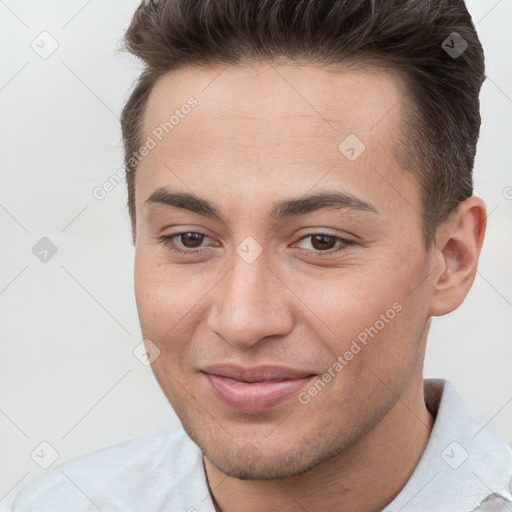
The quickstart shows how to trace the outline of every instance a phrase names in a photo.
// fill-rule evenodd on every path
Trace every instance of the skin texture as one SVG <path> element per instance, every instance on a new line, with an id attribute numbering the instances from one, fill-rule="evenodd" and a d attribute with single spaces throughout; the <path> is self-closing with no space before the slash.
<path id="1" fill-rule="evenodd" d="M 151 368 L 187 432 L 203 451 L 207 477 L 217 510 L 254 512 L 341 509 L 345 512 L 382 510 L 403 488 L 423 453 L 434 421 L 424 404 L 422 370 L 430 316 L 446 314 L 460 305 L 472 285 L 485 230 L 485 204 L 472 196 L 438 229 L 436 245 L 427 253 L 422 236 L 421 191 L 413 175 L 399 165 L 395 149 L 405 103 L 405 86 L 397 76 L 383 70 L 346 70 L 335 74 L 319 67 L 262 63 L 253 66 L 212 66 L 201 69 L 186 68 L 163 75 L 153 88 L 145 113 L 143 140 L 193 95 L 199 104 L 139 163 L 136 176 L 136 234 L 135 291 L 142 332 L 160 351 Z M 374 325 L 396 303 L 400 309 L 307 405 L 294 397 L 262 413 L 237 412 L 220 403 L 207 387 L 200 370 L 210 364 L 279 365 L 323 375 L 364 329 Z M 353 209 L 326 209 L 275 220 L 269 213 L 276 202 L 321 191 L 345 191 L 371 204 L 378 213 Z M 195 194 L 213 203 L 222 217 L 222 221 L 174 206 L 144 203 L 159 186 Z M 337 147 L 351 133 L 365 143 L 365 150 L 352 162 Z M 160 236 L 186 232 L 205 233 L 204 240 L 174 237 L 174 244 L 189 254 L 178 254 L 158 241 Z M 263 252 L 250 264 L 235 249 L 250 235 Z M 351 240 L 346 245 L 335 238 L 318 244 L 318 232 Z"/>

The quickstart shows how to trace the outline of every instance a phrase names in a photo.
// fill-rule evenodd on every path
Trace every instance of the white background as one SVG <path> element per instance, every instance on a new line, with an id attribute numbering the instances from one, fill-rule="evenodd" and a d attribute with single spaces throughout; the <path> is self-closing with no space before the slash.
<path id="1" fill-rule="evenodd" d="M 100 202 L 91 193 L 123 164 L 118 116 L 141 66 L 134 58 L 115 52 L 138 2 L 134 0 L 75 0 L 43 2 L 6 0 L 0 2 L 0 43 L 2 50 L 0 73 L 0 221 L 2 249 L 0 255 L 0 377 L 0 510 L 6 510 L 14 495 L 42 470 L 29 455 L 44 440 L 58 451 L 57 463 L 76 455 L 128 439 L 177 420 L 151 374 L 131 353 L 141 340 L 133 289 L 133 259 L 125 184 L 119 185 Z M 472 0 L 468 4 L 486 53 L 487 79 L 481 96 L 483 121 L 475 170 L 476 193 L 484 198 L 491 214 L 478 276 L 464 306 L 448 316 L 434 319 L 426 358 L 425 377 L 443 377 L 452 381 L 473 413 L 512 443 L 512 236 L 512 202 L 503 191 L 512 186 L 512 69 L 510 53 L 512 46 L 512 0 Z M 49 32 L 59 46 L 53 55 L 43 60 L 31 47 L 31 42 L 43 31 Z M 47 237 L 57 246 L 58 252 L 47 264 L 37 260 L 31 249 L 42 237 Z"/>

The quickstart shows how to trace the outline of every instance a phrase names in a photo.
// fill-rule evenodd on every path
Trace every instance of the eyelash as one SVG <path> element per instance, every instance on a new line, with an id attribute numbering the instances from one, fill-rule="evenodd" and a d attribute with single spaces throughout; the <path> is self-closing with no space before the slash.
<path id="1" fill-rule="evenodd" d="M 298 242 L 311 237 L 320 235 L 332 238 L 341 243 L 336 250 L 314 251 L 307 249 L 302 249 L 308 256 L 319 257 L 324 257 L 324 255 L 332 255 L 346 250 L 351 246 L 355 244 L 355 242 L 345 238 L 328 233 L 318 232 L 305 235 L 298 240 Z M 180 249 L 172 240 L 184 234 L 198 234 L 203 236 L 209 238 L 207 234 L 193 231 L 187 231 L 185 232 L 181 232 L 170 235 L 166 235 L 159 237 L 158 242 L 163 244 L 167 248 L 177 253 L 189 255 L 194 255 L 202 253 L 206 248 L 194 249 Z"/>

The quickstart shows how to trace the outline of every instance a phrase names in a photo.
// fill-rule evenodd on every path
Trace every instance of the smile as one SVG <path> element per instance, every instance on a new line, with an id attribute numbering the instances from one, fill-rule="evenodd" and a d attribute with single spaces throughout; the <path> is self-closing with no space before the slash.
<path id="1" fill-rule="evenodd" d="M 305 387 L 315 375 L 297 370 L 275 367 L 260 367 L 252 369 L 244 369 L 232 366 L 217 366 L 201 373 L 213 395 L 224 405 L 243 412 L 262 412 L 282 403 Z"/>

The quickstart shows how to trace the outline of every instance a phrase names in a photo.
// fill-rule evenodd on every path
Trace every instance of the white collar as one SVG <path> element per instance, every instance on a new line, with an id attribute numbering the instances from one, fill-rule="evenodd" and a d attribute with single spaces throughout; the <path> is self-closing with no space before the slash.
<path id="1" fill-rule="evenodd" d="M 498 434 L 471 414 L 465 405 L 452 384 L 447 379 L 424 379 L 424 393 L 427 407 L 436 418 L 427 446 L 413 474 L 399 495 L 382 512 L 422 512 L 427 511 L 444 512 L 472 512 L 485 500 L 492 495 L 512 503 L 512 449 Z"/>

